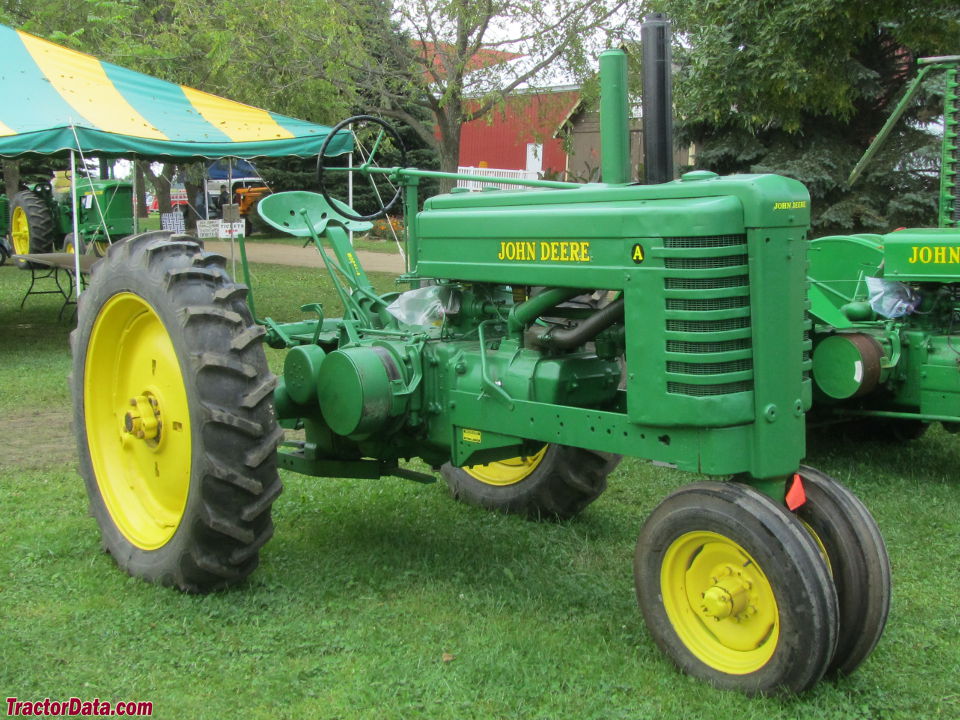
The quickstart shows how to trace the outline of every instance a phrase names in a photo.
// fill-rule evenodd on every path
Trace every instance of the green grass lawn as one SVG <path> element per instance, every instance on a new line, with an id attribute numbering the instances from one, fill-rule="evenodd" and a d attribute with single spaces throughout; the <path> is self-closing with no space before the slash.
<path id="1" fill-rule="evenodd" d="M 849 485 L 872 509 L 885 535 L 893 564 L 894 599 L 887 631 L 871 658 L 850 678 L 825 683 L 796 699 L 746 699 L 680 675 L 653 645 L 635 605 L 631 564 L 635 539 L 645 516 L 671 490 L 691 478 L 628 458 L 610 477 L 610 489 L 578 518 L 566 523 L 534 523 L 453 503 L 442 484 L 424 486 L 400 480 L 326 480 L 283 473 L 285 491 L 274 507 L 275 538 L 263 549 L 261 565 L 244 587 L 207 596 L 190 596 L 128 578 L 102 550 L 76 467 L 70 420 L 68 322 L 57 321 L 58 302 L 51 296 L 30 298 L 23 312 L 17 308 L 30 275 L 0 266 L 0 431 L 4 436 L 0 477 L 0 692 L 23 699 L 152 700 L 157 718 L 520 718 L 585 719 L 690 718 L 960 718 L 960 516 L 960 439 L 937 428 L 916 442 L 846 445 L 827 434 L 814 436 L 808 461 Z M 334 314 L 331 289 L 317 270 L 254 265 L 254 283 L 261 311 L 283 321 L 296 318 L 301 304 L 321 299 Z M 393 287 L 391 276 L 373 277 L 383 290 Z M 270 351 L 270 363 L 278 371 L 283 354 Z"/>

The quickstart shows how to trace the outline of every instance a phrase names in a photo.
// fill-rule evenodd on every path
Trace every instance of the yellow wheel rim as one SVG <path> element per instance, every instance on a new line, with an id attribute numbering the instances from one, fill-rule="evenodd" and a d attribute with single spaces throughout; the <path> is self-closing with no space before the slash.
<path id="1" fill-rule="evenodd" d="M 510 459 L 487 464 L 464 467 L 464 471 L 472 477 L 486 484 L 497 486 L 509 486 L 520 482 L 530 475 L 541 463 L 549 446 L 545 446 L 535 454 L 530 456 L 521 456 Z"/>
<path id="2" fill-rule="evenodd" d="M 11 232 L 14 249 L 16 254 L 28 254 L 30 251 L 30 240 L 29 223 L 26 213 L 22 207 L 15 207 L 13 213 L 11 220 Z"/>
<path id="3" fill-rule="evenodd" d="M 70 254 L 75 254 L 75 248 L 74 244 L 72 240 L 67 240 L 64 245 L 64 252 Z"/>
<path id="4" fill-rule="evenodd" d="M 166 544 L 177 530 L 186 505 L 191 473 L 191 431 L 187 395 L 175 349 L 163 322 L 145 300 L 134 293 L 126 292 L 112 296 L 101 308 L 91 330 L 85 363 L 84 392 L 85 426 L 94 474 L 107 510 L 120 532 L 136 547 L 152 551 Z"/>
<path id="5" fill-rule="evenodd" d="M 814 540 L 820 553 L 826 564 L 829 572 L 833 577 L 833 571 L 831 562 L 825 546 L 818 533 L 814 530 L 812 526 L 804 520 L 798 517 L 801 524 Z"/>
<path id="6" fill-rule="evenodd" d="M 779 639 L 779 614 L 773 589 L 760 567 L 739 544 L 717 533 L 697 530 L 678 537 L 665 552 L 661 569 L 661 590 L 666 614 L 682 642 L 703 663 L 725 674 L 744 675 L 761 669 L 773 655 Z"/>

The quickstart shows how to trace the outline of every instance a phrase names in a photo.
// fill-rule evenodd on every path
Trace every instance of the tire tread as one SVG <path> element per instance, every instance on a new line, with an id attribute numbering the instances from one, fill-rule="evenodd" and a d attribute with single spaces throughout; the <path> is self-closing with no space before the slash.
<path id="1" fill-rule="evenodd" d="M 73 341 L 73 384 L 82 467 L 95 515 L 100 523 L 106 548 L 129 574 L 194 592 L 206 592 L 243 581 L 258 565 L 260 550 L 273 534 L 270 508 L 282 491 L 274 451 L 283 434 L 268 399 L 276 383 L 258 341 L 264 334 L 243 302 L 247 289 L 230 281 L 222 255 L 204 252 L 197 243 L 161 230 L 133 237 L 110 248 L 100 271 L 80 299 L 78 328 Z M 134 292 L 148 299 L 161 317 L 174 318 L 175 329 L 167 325 L 182 365 L 193 425 L 193 465 L 186 509 L 176 533 L 163 547 L 151 552 L 135 548 L 113 526 L 102 500 L 90 463 L 82 417 L 83 391 L 83 359 L 97 310 L 114 292 Z"/>

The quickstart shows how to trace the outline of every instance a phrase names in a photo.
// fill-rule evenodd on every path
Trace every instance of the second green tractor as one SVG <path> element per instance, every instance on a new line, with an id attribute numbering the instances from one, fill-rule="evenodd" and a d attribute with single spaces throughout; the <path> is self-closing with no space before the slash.
<path id="1" fill-rule="evenodd" d="M 9 236 L 13 252 L 18 255 L 59 252 L 93 252 L 102 256 L 109 244 L 134 232 L 133 191 L 131 182 L 116 180 L 83 180 L 76 190 L 76 197 L 78 236 L 74 233 L 73 209 L 74 205 L 70 190 L 58 191 L 48 182 L 37 183 L 30 189 L 20 191 L 7 200 L 9 221 Z M 29 267 L 28 261 L 16 260 L 21 268 Z"/>

